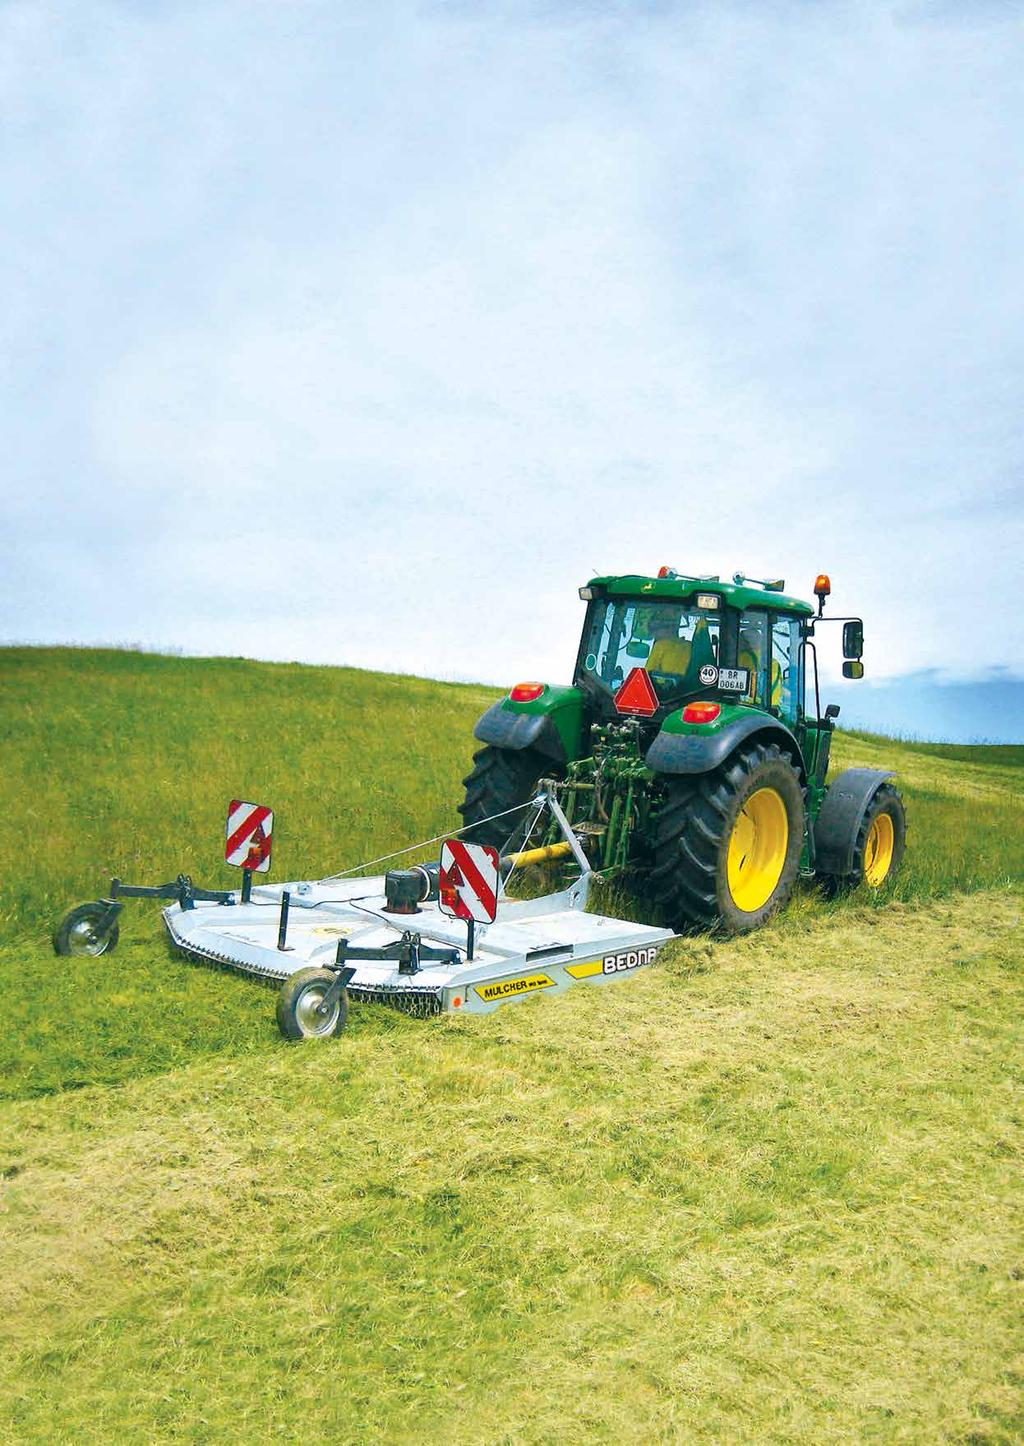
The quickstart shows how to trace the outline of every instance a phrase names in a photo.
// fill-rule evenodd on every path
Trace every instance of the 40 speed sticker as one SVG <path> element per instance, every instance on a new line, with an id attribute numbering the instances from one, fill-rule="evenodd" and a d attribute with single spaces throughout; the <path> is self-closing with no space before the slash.
<path id="1" fill-rule="evenodd" d="M 606 955 L 602 958 L 583 963 L 566 965 L 566 972 L 576 979 L 590 978 L 599 975 L 612 975 L 631 971 L 637 968 L 652 964 L 661 948 L 659 944 L 641 948 L 622 951 Z"/>
<path id="2" fill-rule="evenodd" d="M 534 974 L 526 976 L 475 986 L 475 991 L 480 998 L 486 1002 L 491 1002 L 520 996 L 527 993 L 553 986 L 554 982 L 547 974 Z"/>

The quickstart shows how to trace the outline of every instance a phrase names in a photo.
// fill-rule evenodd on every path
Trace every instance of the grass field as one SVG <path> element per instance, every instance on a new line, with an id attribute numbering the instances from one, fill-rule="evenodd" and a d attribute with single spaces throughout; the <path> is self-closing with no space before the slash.
<path id="1" fill-rule="evenodd" d="M 0 886 L 4 1020 L 0 1059 L 1 1440 L 64 1441 L 378 1440 L 385 1441 L 1018 1441 L 1024 1434 L 1024 1236 L 1021 1215 L 1021 999 L 1024 748 L 943 748 L 840 734 L 836 761 L 894 765 L 911 814 L 907 869 L 889 895 L 823 904 L 805 890 L 763 933 L 741 941 L 681 940 L 654 970 L 618 987 L 521 1002 L 486 1018 L 417 1021 L 358 1005 L 344 1039 L 324 1047 L 289 1048 L 278 1038 L 268 989 L 169 957 L 153 906 L 127 910 L 120 949 L 108 961 L 54 961 L 47 934 L 64 907 L 103 892 L 111 875 L 151 882 L 183 870 L 212 885 L 237 882 L 218 861 L 226 799 L 257 796 L 277 808 L 274 877 L 313 877 L 451 826 L 474 721 L 494 690 L 330 669 L 99 651 L 0 650 L 0 714 L 7 815 Z"/>

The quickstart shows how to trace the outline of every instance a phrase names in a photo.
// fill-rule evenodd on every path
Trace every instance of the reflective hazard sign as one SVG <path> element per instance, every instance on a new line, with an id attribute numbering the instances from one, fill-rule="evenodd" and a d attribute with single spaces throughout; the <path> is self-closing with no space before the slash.
<path id="1" fill-rule="evenodd" d="M 443 843 L 440 859 L 439 890 L 439 906 L 443 912 L 462 920 L 491 923 L 496 916 L 499 881 L 499 860 L 497 850 L 490 846 L 468 843 L 452 838 Z"/>
<path id="2" fill-rule="evenodd" d="M 659 706 L 658 699 L 648 674 L 644 668 L 636 667 L 629 674 L 615 695 L 614 702 L 619 713 L 651 717 Z"/>
<path id="3" fill-rule="evenodd" d="M 273 821 L 273 812 L 268 807 L 255 803 L 232 799 L 228 810 L 226 826 L 225 862 L 255 872 L 266 872 L 270 870 Z"/>

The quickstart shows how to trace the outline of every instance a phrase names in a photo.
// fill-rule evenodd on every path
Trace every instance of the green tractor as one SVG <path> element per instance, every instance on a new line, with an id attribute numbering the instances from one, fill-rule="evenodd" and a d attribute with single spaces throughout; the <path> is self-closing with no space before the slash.
<path id="1" fill-rule="evenodd" d="M 587 608 L 572 686 L 521 682 L 481 717 L 474 731 L 480 743 L 460 807 L 468 839 L 506 849 L 543 778 L 600 876 L 626 878 L 635 890 L 653 897 L 674 929 L 713 928 L 739 934 L 757 928 L 788 900 L 798 876 L 817 879 L 830 893 L 860 884 L 880 888 L 898 868 L 905 848 L 906 813 L 889 771 L 852 767 L 825 783 L 837 705 L 821 709 L 815 635 L 822 622 L 842 622 L 844 677 L 862 678 L 863 624 L 859 618 L 823 619 L 829 579 L 822 574 L 814 583 L 818 608 L 784 593 L 783 582 L 688 576 L 663 567 L 657 576 L 600 576 L 579 590 Z M 526 822 L 518 834 L 518 859 L 565 856 L 570 845 L 531 837 Z"/>

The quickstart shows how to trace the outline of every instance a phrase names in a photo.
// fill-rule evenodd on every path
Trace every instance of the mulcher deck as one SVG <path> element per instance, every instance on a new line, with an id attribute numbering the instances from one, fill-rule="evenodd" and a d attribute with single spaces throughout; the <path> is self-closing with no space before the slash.
<path id="1" fill-rule="evenodd" d="M 199 903 L 186 910 L 176 904 L 162 911 L 172 941 L 190 955 L 278 981 L 305 967 L 325 966 L 334 960 L 340 939 L 357 948 L 394 945 L 409 929 L 429 945 L 458 949 L 458 963 L 423 962 L 415 974 L 403 973 L 392 960 L 358 960 L 348 992 L 356 998 L 379 1000 L 416 1013 L 487 1013 L 507 1001 L 538 992 L 559 993 L 578 982 L 599 983 L 626 977 L 652 963 L 663 945 L 675 936 L 670 931 L 584 911 L 588 880 L 586 875 L 565 891 L 526 901 L 501 899 L 494 924 L 477 926 L 473 960 L 466 960 L 467 927 L 428 902 L 411 916 L 385 913 L 384 876 L 343 881 L 303 882 L 253 888 L 251 902 L 225 905 Z M 285 949 L 278 948 L 282 896 L 290 894 Z"/>

